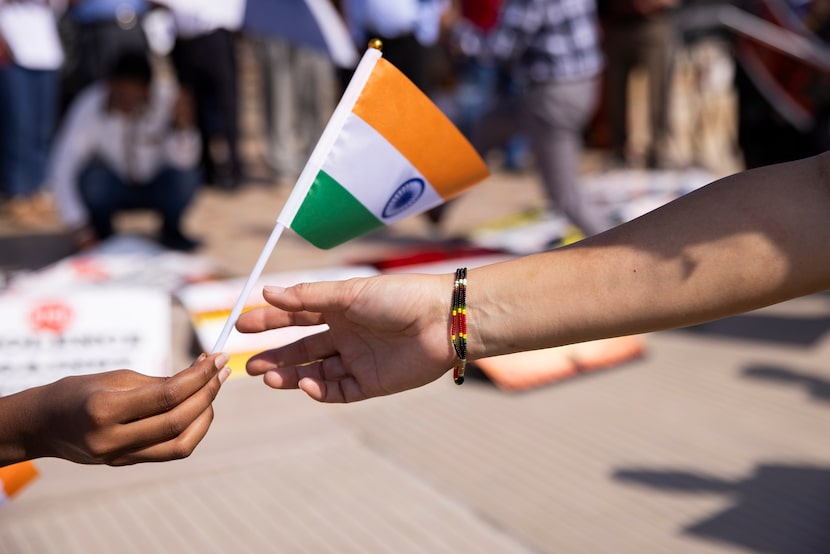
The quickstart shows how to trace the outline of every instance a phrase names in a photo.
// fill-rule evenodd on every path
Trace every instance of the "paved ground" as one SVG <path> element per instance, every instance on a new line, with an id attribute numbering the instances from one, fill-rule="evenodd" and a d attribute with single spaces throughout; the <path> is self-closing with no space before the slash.
<path id="1" fill-rule="evenodd" d="M 225 552 L 371 552 L 731 553 L 736 552 L 819 553 L 830 551 L 830 450 L 829 295 L 817 295 L 704 327 L 649 335 L 647 357 L 614 369 L 521 394 L 506 394 L 482 380 L 457 388 L 447 380 L 396 397 L 347 406 L 321 406 L 295 393 L 271 391 L 254 378 L 231 379 L 217 401 L 216 420 L 209 435 L 191 458 L 174 463 L 115 469 L 78 466 L 54 460 L 38 461 L 42 476 L 0 513 L 0 553 Z M 234 194 L 205 190 L 188 221 L 189 229 L 207 240 L 204 251 L 230 275 L 248 272 L 287 190 L 254 184 Z M 424 220 L 417 219 L 324 253 L 288 236 L 277 248 L 267 271 L 323 266 L 386 255 L 434 238 Z M 453 205 L 442 236 L 450 237 L 470 227 L 535 205 L 539 190 L 528 176 L 498 175 Z M 178 360 L 187 361 L 190 331 L 182 315 L 173 330 Z M 153 223 L 139 219 L 126 222 L 139 230 Z"/>

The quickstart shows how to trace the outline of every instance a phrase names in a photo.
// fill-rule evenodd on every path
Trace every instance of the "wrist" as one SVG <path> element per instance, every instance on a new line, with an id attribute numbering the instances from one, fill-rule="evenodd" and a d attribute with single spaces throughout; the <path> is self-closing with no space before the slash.
<path id="1" fill-rule="evenodd" d="M 488 315 L 488 311 L 485 301 L 485 291 L 481 285 L 480 273 L 476 270 L 469 270 L 467 278 L 468 287 L 466 301 L 467 311 L 467 352 L 468 362 L 491 356 L 487 351 L 487 344 L 486 329 L 494 326 L 498 327 L 499 323 L 487 323 L 492 320 Z"/>
<path id="2" fill-rule="evenodd" d="M 43 393 L 44 387 L 35 387 L 0 399 L 0 465 L 15 463 L 40 457 L 47 455 L 46 450 L 42 445 L 47 442 L 43 430 L 43 424 L 45 407 L 49 405 L 49 400 Z"/>
<path id="3" fill-rule="evenodd" d="M 504 272 L 500 269 L 508 267 L 502 264 L 478 268 L 468 271 L 466 304 L 467 308 L 468 361 L 472 361 L 515 352 L 522 349 L 523 345 L 521 338 L 523 321 L 515 315 L 527 311 L 527 307 L 520 299 L 523 295 L 522 278 L 517 271 Z"/>

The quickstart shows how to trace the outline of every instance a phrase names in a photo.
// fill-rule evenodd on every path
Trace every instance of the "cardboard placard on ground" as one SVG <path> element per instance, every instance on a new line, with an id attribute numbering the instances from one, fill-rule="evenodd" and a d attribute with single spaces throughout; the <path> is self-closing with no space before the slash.
<path id="1" fill-rule="evenodd" d="M 171 293 L 183 285 L 212 278 L 215 273 L 214 264 L 204 257 L 167 250 L 146 238 L 130 235 L 117 235 L 101 243 L 94 248 L 60 260 L 35 272 L 22 274 L 11 280 L 8 287 L 9 291 L 65 290 L 69 288 L 88 287 L 147 287 Z"/>
<path id="2" fill-rule="evenodd" d="M 0 296 L 0 383 L 0 395 L 7 395 L 21 390 L 55 381 L 66 376 L 126 368 L 150 375 L 167 376 L 171 371 L 171 312 L 169 296 L 161 291 L 145 288 L 104 287 L 80 289 L 53 293 L 9 292 Z"/>

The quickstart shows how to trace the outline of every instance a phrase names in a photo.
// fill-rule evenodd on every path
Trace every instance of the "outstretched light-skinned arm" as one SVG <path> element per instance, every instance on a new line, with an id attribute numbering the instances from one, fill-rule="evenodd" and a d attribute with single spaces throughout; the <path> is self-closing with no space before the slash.
<path id="1" fill-rule="evenodd" d="M 830 155 L 824 154 L 809 159 L 742 172 L 715 182 L 628 223 L 565 248 L 470 270 L 467 278 L 468 358 L 472 359 L 610 337 L 685 326 L 729 316 L 830 287 L 830 258 L 825 253 L 830 241 Z M 266 288 L 265 298 L 272 306 L 245 313 L 236 325 L 241 332 L 255 332 L 284 326 L 328 323 L 329 330 L 284 347 L 260 353 L 248 362 L 248 373 L 265 376 L 265 383 L 275 388 L 301 388 L 315 399 L 328 402 L 353 401 L 402 391 L 434 381 L 451 367 L 455 358 L 448 339 L 452 275 L 388 275 L 367 279 L 297 285 L 288 289 Z"/>

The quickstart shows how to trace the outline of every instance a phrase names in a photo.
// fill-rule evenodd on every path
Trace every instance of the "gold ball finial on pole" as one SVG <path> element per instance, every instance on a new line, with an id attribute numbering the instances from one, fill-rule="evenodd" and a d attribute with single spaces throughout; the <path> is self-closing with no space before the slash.
<path id="1" fill-rule="evenodd" d="M 382 41 L 381 40 L 377 38 L 372 38 L 368 43 L 368 47 L 382 51 L 383 45 Z"/>

